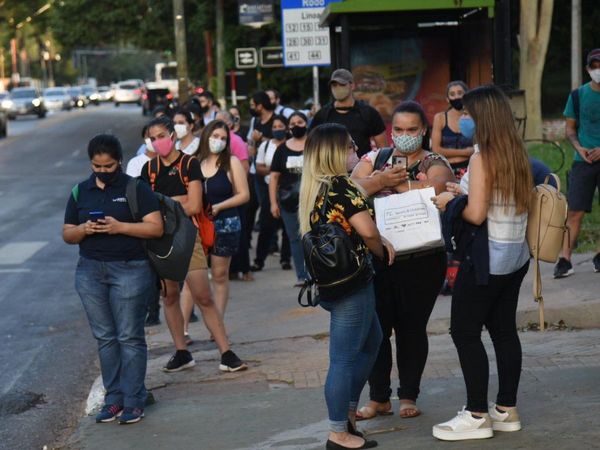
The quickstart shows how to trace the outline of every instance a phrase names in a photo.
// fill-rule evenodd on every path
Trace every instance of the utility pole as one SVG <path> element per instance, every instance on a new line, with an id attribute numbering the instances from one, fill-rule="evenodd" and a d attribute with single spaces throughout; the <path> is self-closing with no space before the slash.
<path id="1" fill-rule="evenodd" d="M 582 81 L 581 77 L 582 71 L 581 67 L 582 57 L 581 25 L 581 0 L 572 0 L 571 43 L 571 89 L 576 89 L 581 85 Z"/>
<path id="2" fill-rule="evenodd" d="M 222 107 L 225 107 L 225 72 L 224 49 L 224 0 L 216 0 L 216 31 L 217 65 L 217 98 Z"/>
<path id="3" fill-rule="evenodd" d="M 187 59 L 186 42 L 185 21 L 183 0 L 173 0 L 173 8 L 176 52 L 177 66 L 177 73 L 179 85 L 178 91 L 179 104 L 185 104 L 188 100 L 188 78 Z"/>

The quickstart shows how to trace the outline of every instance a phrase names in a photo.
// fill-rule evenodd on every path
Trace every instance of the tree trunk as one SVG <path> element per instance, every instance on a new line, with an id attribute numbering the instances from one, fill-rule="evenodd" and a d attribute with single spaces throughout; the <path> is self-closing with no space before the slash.
<path id="1" fill-rule="evenodd" d="M 526 138 L 531 139 L 540 139 L 542 135 L 541 94 L 541 84 L 550 33 L 554 0 L 520 0 L 521 11 L 519 44 L 520 48 L 520 88 L 526 91 L 526 109 L 527 113 Z"/>

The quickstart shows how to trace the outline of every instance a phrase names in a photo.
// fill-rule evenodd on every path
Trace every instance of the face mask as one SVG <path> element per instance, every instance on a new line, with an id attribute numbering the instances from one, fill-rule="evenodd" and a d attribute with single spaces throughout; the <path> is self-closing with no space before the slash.
<path id="1" fill-rule="evenodd" d="M 350 87 L 347 85 L 338 85 L 340 86 L 335 86 L 331 87 L 331 91 L 333 96 L 335 100 L 341 101 L 347 99 L 350 95 Z"/>
<path id="2" fill-rule="evenodd" d="M 249 112 L 252 117 L 257 117 L 259 116 L 259 112 L 255 109 L 250 107 Z"/>
<path id="3" fill-rule="evenodd" d="M 273 130 L 272 133 L 274 139 L 280 141 L 285 139 L 287 135 L 287 131 L 283 129 L 278 129 L 280 130 Z"/>
<path id="4" fill-rule="evenodd" d="M 151 152 L 155 152 L 155 150 L 153 146 L 152 142 L 150 138 L 145 138 L 144 142 L 145 140 L 146 149 Z"/>
<path id="5" fill-rule="evenodd" d="M 209 106 L 207 105 L 203 106 L 200 106 L 200 109 L 203 114 L 207 113 L 209 109 Z"/>
<path id="6" fill-rule="evenodd" d="M 184 124 L 175 124 L 174 127 L 176 135 L 178 139 L 182 139 L 184 137 L 188 134 L 188 130 L 186 125 Z"/>
<path id="7" fill-rule="evenodd" d="M 596 83 L 600 83 L 600 69 L 595 69 L 588 72 L 592 80 Z"/>
<path id="8" fill-rule="evenodd" d="M 412 136 L 405 134 L 401 135 L 392 135 L 392 140 L 396 149 L 404 154 L 411 154 L 415 152 L 421 148 L 423 137 L 423 135 Z"/>
<path id="9" fill-rule="evenodd" d="M 121 170 L 120 164 L 115 171 L 111 172 L 95 172 L 95 174 L 96 178 L 104 184 L 106 185 L 110 185 L 114 183 L 118 178 L 120 174 Z"/>
<path id="10" fill-rule="evenodd" d="M 163 138 L 157 139 L 153 142 L 153 146 L 155 150 L 160 156 L 165 157 L 169 155 L 172 151 L 173 143 L 171 136 L 168 136 Z"/>
<path id="11" fill-rule="evenodd" d="M 295 126 L 290 129 L 290 130 L 294 138 L 301 138 L 305 135 L 307 131 L 307 127 L 305 126 Z"/>
<path id="12" fill-rule="evenodd" d="M 454 108 L 456 110 L 461 111 L 463 108 L 462 98 L 457 98 L 455 99 L 450 99 L 449 102 L 453 109 Z"/>
<path id="13" fill-rule="evenodd" d="M 475 133 L 475 124 L 472 118 L 463 116 L 459 120 L 459 127 L 460 133 L 468 139 L 472 139 Z"/>
<path id="14" fill-rule="evenodd" d="M 358 157 L 357 153 L 353 151 L 353 152 L 349 153 L 347 158 L 346 167 L 348 173 L 352 172 L 355 166 L 360 162 L 360 158 Z"/>
<path id="15" fill-rule="evenodd" d="M 209 148 L 212 154 L 218 154 L 220 153 L 225 149 L 226 145 L 226 141 L 216 138 L 211 138 L 213 137 L 209 138 Z"/>

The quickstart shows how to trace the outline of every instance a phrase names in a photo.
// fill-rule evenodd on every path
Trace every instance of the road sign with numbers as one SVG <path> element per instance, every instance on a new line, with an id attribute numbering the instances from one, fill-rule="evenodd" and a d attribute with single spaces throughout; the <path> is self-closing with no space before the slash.
<path id="1" fill-rule="evenodd" d="M 256 68 L 258 64 L 257 52 L 255 48 L 235 48 L 235 56 L 236 68 L 241 69 L 249 69 Z"/>
<path id="2" fill-rule="evenodd" d="M 330 51 L 329 28 L 320 26 L 320 17 L 327 4 L 335 2 L 340 0 L 281 0 L 283 48 L 284 66 L 289 67 L 330 65 Z"/>

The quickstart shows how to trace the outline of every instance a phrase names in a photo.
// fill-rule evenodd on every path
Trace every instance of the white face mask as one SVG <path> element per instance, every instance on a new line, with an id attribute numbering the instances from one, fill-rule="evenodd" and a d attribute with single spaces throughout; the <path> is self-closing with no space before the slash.
<path id="1" fill-rule="evenodd" d="M 209 148 L 212 154 L 218 154 L 220 153 L 225 149 L 226 145 L 226 141 L 222 140 L 218 138 L 214 138 L 210 137 L 209 140 Z"/>
<path id="2" fill-rule="evenodd" d="M 589 71 L 589 74 L 591 78 L 595 83 L 600 84 L 600 68 L 598 69 L 594 69 Z"/>
<path id="3" fill-rule="evenodd" d="M 145 138 L 145 141 L 146 149 L 151 152 L 155 152 L 154 148 L 152 144 L 152 142 L 150 138 Z"/>
<path id="4" fill-rule="evenodd" d="M 176 135 L 178 139 L 181 139 L 187 135 L 188 133 L 187 125 L 183 124 L 175 124 L 174 127 Z"/>

